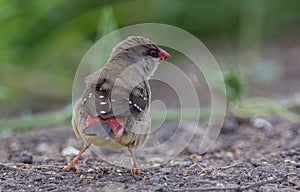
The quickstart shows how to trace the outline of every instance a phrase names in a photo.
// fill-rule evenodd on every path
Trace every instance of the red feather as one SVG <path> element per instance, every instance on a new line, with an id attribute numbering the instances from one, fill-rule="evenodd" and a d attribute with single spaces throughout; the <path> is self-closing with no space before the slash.
<path id="1" fill-rule="evenodd" d="M 87 128 L 91 126 L 97 122 L 100 121 L 102 121 L 102 118 L 101 117 L 97 117 L 93 118 L 92 117 L 88 115 L 85 124 L 86 122 L 86 126 Z"/>
<path id="2" fill-rule="evenodd" d="M 117 136 L 120 130 L 124 129 L 125 127 L 125 121 L 124 119 L 110 118 L 106 120 L 104 120 L 100 117 L 98 117 L 92 118 L 92 117 L 88 115 L 85 123 L 87 128 L 91 126 L 97 122 L 102 121 L 106 122 L 109 126 L 113 132 L 115 136 Z"/>
<path id="3" fill-rule="evenodd" d="M 109 125 L 109 126 L 112 130 L 115 136 L 117 136 L 120 130 L 124 129 L 125 127 L 125 120 L 123 119 L 110 118 L 104 121 Z"/>

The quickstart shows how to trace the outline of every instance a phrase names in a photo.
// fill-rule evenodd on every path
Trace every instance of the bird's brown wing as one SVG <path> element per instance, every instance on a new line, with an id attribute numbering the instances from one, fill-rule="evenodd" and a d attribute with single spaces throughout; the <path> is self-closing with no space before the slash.
<path id="1" fill-rule="evenodd" d="M 149 91 L 150 87 L 147 81 L 142 82 L 138 85 L 132 90 L 129 90 L 121 86 L 113 86 L 113 83 L 106 79 L 98 80 L 98 83 L 89 84 L 83 94 L 81 102 L 83 109 L 86 113 L 92 117 L 100 117 L 106 119 L 113 117 L 120 117 L 135 116 L 140 113 L 144 111 L 149 104 L 150 100 L 150 96 Z"/>
<path id="2" fill-rule="evenodd" d="M 131 93 L 128 101 L 129 107 L 130 110 L 132 114 L 138 114 L 144 112 L 147 107 L 148 109 L 150 102 L 150 95 L 149 91 L 150 91 L 149 83 L 146 81 L 144 81 L 134 88 Z"/>
<path id="3" fill-rule="evenodd" d="M 83 94 L 81 101 L 81 104 L 83 109 L 89 116 L 94 117 L 102 117 L 105 115 L 109 114 L 111 111 L 111 102 L 109 98 L 110 94 L 109 91 L 105 90 L 99 90 L 99 84 L 90 84 L 87 88 Z"/>

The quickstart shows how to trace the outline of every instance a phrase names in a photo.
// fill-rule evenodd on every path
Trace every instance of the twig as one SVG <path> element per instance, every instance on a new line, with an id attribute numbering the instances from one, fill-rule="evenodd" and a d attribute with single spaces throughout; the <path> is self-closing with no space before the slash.
<path id="1" fill-rule="evenodd" d="M 280 182 L 286 180 L 286 175 L 284 178 L 276 179 L 277 180 L 273 179 L 272 179 L 264 181 L 259 182 L 252 184 L 251 184 L 244 186 L 239 187 L 240 190 L 246 190 L 251 188 L 263 186 L 263 185 L 271 183 L 275 183 Z"/>
<path id="2" fill-rule="evenodd" d="M 223 170 L 235 167 L 236 166 L 243 164 L 246 164 L 243 162 L 237 162 L 239 163 L 235 163 L 231 165 L 222 167 L 212 168 L 206 168 L 202 170 L 197 174 L 200 175 L 201 175 L 205 173 L 206 174 L 210 173 L 216 170 Z"/>
<path id="3" fill-rule="evenodd" d="M 239 163 L 235 163 L 231 165 L 220 167 L 219 167 L 215 169 L 219 169 L 223 170 L 235 167 L 246 163 L 244 162 L 237 162 Z"/>
<path id="4" fill-rule="evenodd" d="M 181 174 L 185 176 L 189 174 L 187 173 L 193 168 L 196 166 L 200 166 L 198 163 L 194 163 L 194 164 L 187 168 L 187 169 Z"/>

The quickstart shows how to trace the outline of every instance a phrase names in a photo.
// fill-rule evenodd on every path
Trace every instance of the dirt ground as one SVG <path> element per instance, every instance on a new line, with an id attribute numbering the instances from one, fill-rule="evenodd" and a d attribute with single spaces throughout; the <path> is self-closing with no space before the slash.
<path id="1" fill-rule="evenodd" d="M 62 171 L 63 168 L 73 156 L 62 157 L 62 150 L 70 144 L 79 150 L 83 143 L 77 140 L 69 127 L 48 127 L 35 129 L 29 133 L 14 133 L 8 137 L 0 138 L 0 191 L 300 191 L 300 126 L 273 118 L 274 129 L 270 130 L 253 128 L 243 124 L 234 129 L 224 129 L 212 147 L 206 154 L 200 155 L 195 153 L 197 138 L 193 139 L 191 143 L 176 157 L 164 164 L 154 168 L 143 168 L 140 175 L 131 175 L 128 169 L 111 165 L 92 153 L 88 153 L 82 157 L 80 162 L 81 174 L 77 174 L 73 171 L 67 172 Z"/>

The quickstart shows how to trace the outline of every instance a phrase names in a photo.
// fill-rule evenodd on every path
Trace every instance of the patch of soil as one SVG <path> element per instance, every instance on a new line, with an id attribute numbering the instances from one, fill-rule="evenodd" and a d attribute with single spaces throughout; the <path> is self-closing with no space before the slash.
<path id="1" fill-rule="evenodd" d="M 277 120 L 276 124 L 272 130 L 267 130 L 252 128 L 246 125 L 241 125 L 236 129 L 222 132 L 213 146 L 206 154 L 200 155 L 194 153 L 199 144 L 198 138 L 194 138 L 191 143 L 182 153 L 167 163 L 154 168 L 142 169 L 140 175 L 131 175 L 128 169 L 108 164 L 92 153 L 85 153 L 79 163 L 81 170 L 81 174 L 77 174 L 73 171 L 67 172 L 61 171 L 72 157 L 63 157 L 61 153 L 63 149 L 70 145 L 78 149 L 82 148 L 82 142 L 76 139 L 71 129 L 63 127 L 53 128 L 39 128 L 29 133 L 15 133 L 8 138 L 0 140 L 0 191 L 129 191 L 300 191 L 300 126 Z"/>

